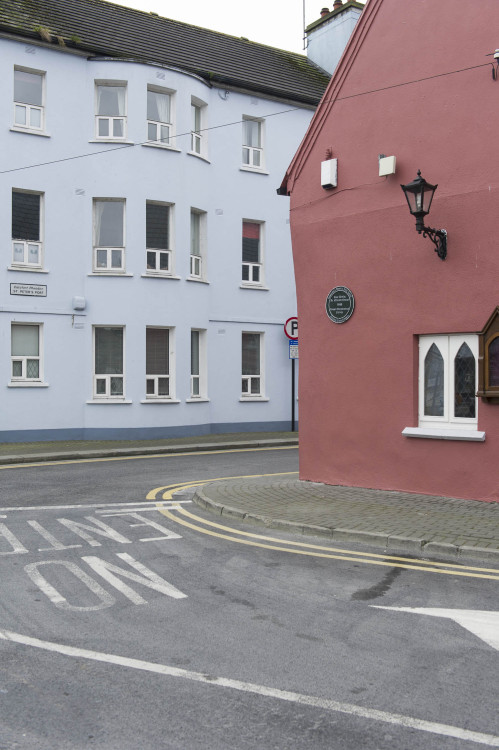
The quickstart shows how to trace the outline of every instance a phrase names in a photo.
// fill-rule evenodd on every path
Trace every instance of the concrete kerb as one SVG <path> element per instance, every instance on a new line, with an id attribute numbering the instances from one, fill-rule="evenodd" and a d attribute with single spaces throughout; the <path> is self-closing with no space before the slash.
<path id="1" fill-rule="evenodd" d="M 307 524 L 251 513 L 211 500 L 203 491 L 203 487 L 197 488 L 191 499 L 196 505 L 222 517 L 229 518 L 247 523 L 301 535 L 324 537 L 333 542 L 351 542 L 377 548 L 387 555 L 405 554 L 421 559 L 452 563 L 459 562 L 465 564 L 466 560 L 480 561 L 499 564 L 499 549 L 490 549 L 465 545 L 460 546 L 441 542 L 433 542 L 420 538 L 403 537 L 377 532 L 368 532 Z"/>
<path id="2" fill-rule="evenodd" d="M 165 446 L 131 447 L 125 448 L 104 448 L 96 450 L 55 451 L 50 453 L 8 455 L 0 456 L 0 465 L 5 464 L 39 463 L 57 460 L 72 460 L 114 457 L 164 455 L 169 454 L 193 452 L 208 452 L 220 450 L 282 447 L 298 445 L 298 439 L 266 439 L 239 441 L 231 441 L 202 443 L 176 444 Z"/>

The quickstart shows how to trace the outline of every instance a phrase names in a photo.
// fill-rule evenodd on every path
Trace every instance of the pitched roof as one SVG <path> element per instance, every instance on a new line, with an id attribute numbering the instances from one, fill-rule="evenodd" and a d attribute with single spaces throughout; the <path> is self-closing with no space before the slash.
<path id="1" fill-rule="evenodd" d="M 99 0 L 3 0 L 0 4 L 0 32 L 46 41 L 83 51 L 91 55 L 128 59 L 171 66 L 194 73 L 215 84 L 237 87 L 314 106 L 318 103 L 330 78 L 304 56 L 159 16 Z"/>

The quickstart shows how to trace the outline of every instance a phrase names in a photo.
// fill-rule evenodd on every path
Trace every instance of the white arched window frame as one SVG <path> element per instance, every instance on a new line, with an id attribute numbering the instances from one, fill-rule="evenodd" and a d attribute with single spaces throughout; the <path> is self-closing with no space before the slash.
<path id="1" fill-rule="evenodd" d="M 432 429 L 444 428 L 449 429 L 476 429 L 478 418 L 478 401 L 475 396 L 474 417 L 455 416 L 455 363 L 456 357 L 463 344 L 467 344 L 475 360 L 475 379 L 473 389 L 476 394 L 478 378 L 478 336 L 473 334 L 451 334 L 449 335 L 420 336 L 419 341 L 419 426 Z M 433 345 L 437 348 L 442 357 L 443 365 L 443 374 L 442 415 L 425 413 L 426 391 L 428 384 L 425 374 L 425 364 L 428 353 Z"/>

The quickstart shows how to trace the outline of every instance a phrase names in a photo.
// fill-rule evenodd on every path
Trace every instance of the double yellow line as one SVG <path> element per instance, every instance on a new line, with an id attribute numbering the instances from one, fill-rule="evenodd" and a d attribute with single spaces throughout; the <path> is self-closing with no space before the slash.
<path id="1" fill-rule="evenodd" d="M 207 483 L 229 478 L 230 477 L 184 483 L 157 488 L 148 493 L 147 500 L 158 500 L 157 507 L 159 512 L 173 522 L 202 534 L 249 546 L 314 557 L 346 561 L 432 573 L 477 578 L 499 581 L 499 569 L 486 568 L 381 554 L 357 551 L 296 541 L 290 541 L 240 530 L 204 519 L 189 512 L 182 505 L 172 506 L 168 509 L 162 506 L 161 500 L 171 502 L 174 494 L 181 490 L 202 486 Z M 231 479 L 241 479 L 249 477 L 231 477 Z M 278 474 L 257 476 L 280 476 Z M 297 473 L 288 471 L 287 475 Z"/>

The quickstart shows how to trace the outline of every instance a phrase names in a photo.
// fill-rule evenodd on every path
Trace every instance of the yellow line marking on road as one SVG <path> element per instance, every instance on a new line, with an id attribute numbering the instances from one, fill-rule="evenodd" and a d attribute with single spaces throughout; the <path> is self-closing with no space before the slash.
<path id="1" fill-rule="evenodd" d="M 200 533 L 222 539 L 250 546 L 308 556 L 362 563 L 387 567 L 392 567 L 451 575 L 495 580 L 499 581 L 499 571 L 494 575 L 467 572 L 462 569 L 447 569 L 435 567 L 424 567 L 421 561 L 416 561 L 421 564 L 408 564 L 398 563 L 391 560 L 367 559 L 358 553 L 330 554 L 319 552 L 267 544 L 220 533 L 195 525 L 163 508 L 158 502 L 158 511 L 170 520 Z M 280 543 L 288 544 L 288 542 L 275 539 Z M 178 511 L 182 508 L 178 506 L 172 509 Z"/>
<path id="2" fill-rule="evenodd" d="M 300 547 L 341 553 L 351 553 L 351 550 L 347 550 L 340 548 L 317 545 L 299 541 L 289 541 L 264 535 L 256 534 L 236 529 L 213 522 L 195 515 L 191 513 L 182 506 L 176 506 L 173 503 L 170 508 L 179 512 L 182 516 L 186 516 L 211 527 L 217 528 L 232 533 L 260 539 L 261 540 L 283 543 Z M 422 565 L 452 568 L 456 568 L 460 570 L 478 571 L 488 573 L 496 573 L 499 577 L 499 569 L 495 568 L 487 568 L 440 562 L 428 560 L 422 560 L 384 554 L 358 551 L 354 551 L 356 555 L 372 558 L 377 558 L 387 561 L 416 562 Z"/>
<path id="3" fill-rule="evenodd" d="M 0 464 L 0 470 L 64 465 L 86 463 L 138 460 L 192 456 L 212 455 L 230 453 L 254 452 L 298 449 L 297 445 L 289 446 L 273 446 L 266 447 L 227 449 L 200 451 L 183 451 L 167 453 L 132 455 L 124 456 L 102 457 L 75 459 L 63 459 L 51 461 L 27 462 L 12 464 Z"/>

